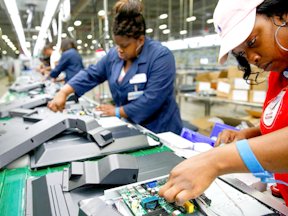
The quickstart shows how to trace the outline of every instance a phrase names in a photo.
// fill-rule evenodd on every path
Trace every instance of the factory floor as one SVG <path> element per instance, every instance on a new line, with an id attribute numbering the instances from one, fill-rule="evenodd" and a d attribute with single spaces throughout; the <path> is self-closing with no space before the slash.
<path id="1" fill-rule="evenodd" d="M 190 101 L 192 100 L 182 98 L 181 101 L 180 111 L 182 119 L 186 121 L 191 123 L 194 119 L 205 118 L 204 104 L 198 101 Z M 211 117 L 222 116 L 227 116 L 236 118 L 240 118 L 245 117 L 248 115 L 245 110 L 250 109 L 248 108 L 243 106 L 230 104 L 216 104 L 211 107 L 211 111 L 210 115 Z M 8 77 L 2 77 L 0 80 L 0 99 L 8 89 L 9 87 Z M 87 92 L 87 96 L 91 98 L 94 98 L 94 94 L 97 94 L 97 91 L 92 91 L 88 93 Z"/>

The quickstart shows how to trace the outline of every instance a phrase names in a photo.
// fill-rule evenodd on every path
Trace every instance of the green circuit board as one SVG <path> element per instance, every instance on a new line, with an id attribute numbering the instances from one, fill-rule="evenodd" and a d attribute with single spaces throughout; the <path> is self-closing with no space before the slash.
<path id="1" fill-rule="evenodd" d="M 162 197 L 158 196 L 158 192 L 161 186 L 166 183 L 166 178 L 158 180 L 156 180 L 134 186 L 128 186 L 120 190 L 120 194 L 123 200 L 130 210 L 134 216 L 143 216 L 141 215 L 150 216 L 154 216 L 159 215 L 163 216 L 168 215 L 178 216 L 189 215 L 198 215 L 198 211 L 195 205 L 193 200 L 186 202 L 183 207 L 177 205 L 173 203 L 169 203 Z"/>

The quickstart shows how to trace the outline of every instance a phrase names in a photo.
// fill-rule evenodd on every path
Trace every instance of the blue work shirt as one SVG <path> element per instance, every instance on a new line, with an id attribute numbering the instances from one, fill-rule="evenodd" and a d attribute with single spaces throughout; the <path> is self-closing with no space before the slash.
<path id="1" fill-rule="evenodd" d="M 65 71 L 66 76 L 65 77 L 65 83 L 68 81 L 81 70 L 84 68 L 82 60 L 82 58 L 79 54 L 76 49 L 72 48 L 69 49 L 63 52 L 59 61 L 55 68 L 50 72 L 50 77 L 55 78 L 57 78 L 59 74 L 63 71 Z"/>
<path id="2" fill-rule="evenodd" d="M 133 62 L 123 79 L 121 83 L 118 83 L 118 78 L 124 63 L 123 59 L 120 59 L 116 48 L 110 49 L 109 53 L 105 56 L 95 65 L 90 65 L 87 69 L 80 72 L 72 79 L 68 83 L 74 90 L 78 97 L 104 81 L 108 80 L 109 85 L 112 96 L 115 103 L 118 107 L 122 106 L 130 121 L 139 124 L 156 133 L 171 131 L 180 135 L 182 128 L 182 123 L 179 110 L 174 95 L 174 81 L 176 73 L 174 56 L 170 50 L 166 47 L 162 46 L 160 42 L 154 41 L 146 37 L 144 45 L 140 54 Z M 148 81 L 138 84 L 130 84 L 129 81 L 135 74 L 140 74 L 145 73 Z M 128 100 L 128 93 L 134 92 L 136 88 L 139 91 L 144 91 L 143 94 L 134 100 Z"/>

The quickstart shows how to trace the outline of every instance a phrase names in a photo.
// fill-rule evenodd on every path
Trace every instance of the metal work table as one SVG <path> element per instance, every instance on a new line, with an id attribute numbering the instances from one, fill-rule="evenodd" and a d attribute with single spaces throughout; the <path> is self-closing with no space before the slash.
<path id="1" fill-rule="evenodd" d="M 214 96 L 206 96 L 200 95 L 196 93 L 183 93 L 180 95 L 180 105 L 181 103 L 181 98 L 190 99 L 204 103 L 205 109 L 205 116 L 209 116 L 211 112 L 211 109 L 212 105 L 217 103 L 220 104 L 231 104 L 245 106 L 256 108 L 262 108 L 263 104 L 261 103 L 257 103 L 241 101 L 237 101 L 229 99 L 222 98 Z"/>

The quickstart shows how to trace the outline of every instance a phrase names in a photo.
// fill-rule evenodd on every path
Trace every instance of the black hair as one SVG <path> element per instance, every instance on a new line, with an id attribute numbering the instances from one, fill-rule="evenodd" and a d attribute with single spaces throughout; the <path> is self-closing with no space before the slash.
<path id="1" fill-rule="evenodd" d="M 278 16 L 282 19 L 283 15 L 288 13 L 288 1 L 286 0 L 265 0 L 264 2 L 257 6 L 256 11 L 257 14 L 261 14 L 266 16 L 269 17 Z"/>
<path id="2" fill-rule="evenodd" d="M 53 46 L 55 46 L 51 43 L 47 44 L 46 44 L 43 49 L 43 52 L 47 50 L 48 49 L 53 49 Z"/>
<path id="3" fill-rule="evenodd" d="M 115 4 L 114 8 L 114 12 L 116 13 L 113 24 L 113 34 L 115 35 L 131 37 L 138 39 L 141 35 L 145 35 L 146 27 L 145 21 L 143 16 L 141 12 L 142 12 L 142 3 L 137 0 L 120 0 Z"/>
<path id="4" fill-rule="evenodd" d="M 70 38 L 66 38 L 62 40 L 61 44 L 61 48 L 62 52 L 64 52 L 72 48 L 76 49 L 76 44 L 74 40 Z"/>
<path id="5" fill-rule="evenodd" d="M 264 0 L 261 4 L 257 6 L 256 11 L 257 14 L 263 15 L 269 18 L 275 16 L 281 17 L 279 18 L 282 19 L 284 15 L 288 13 L 288 1 L 286 0 Z M 245 57 L 241 55 L 234 55 L 238 63 L 238 68 L 244 72 L 243 79 L 248 80 L 248 79 L 252 72 L 251 69 L 250 65 Z"/>

